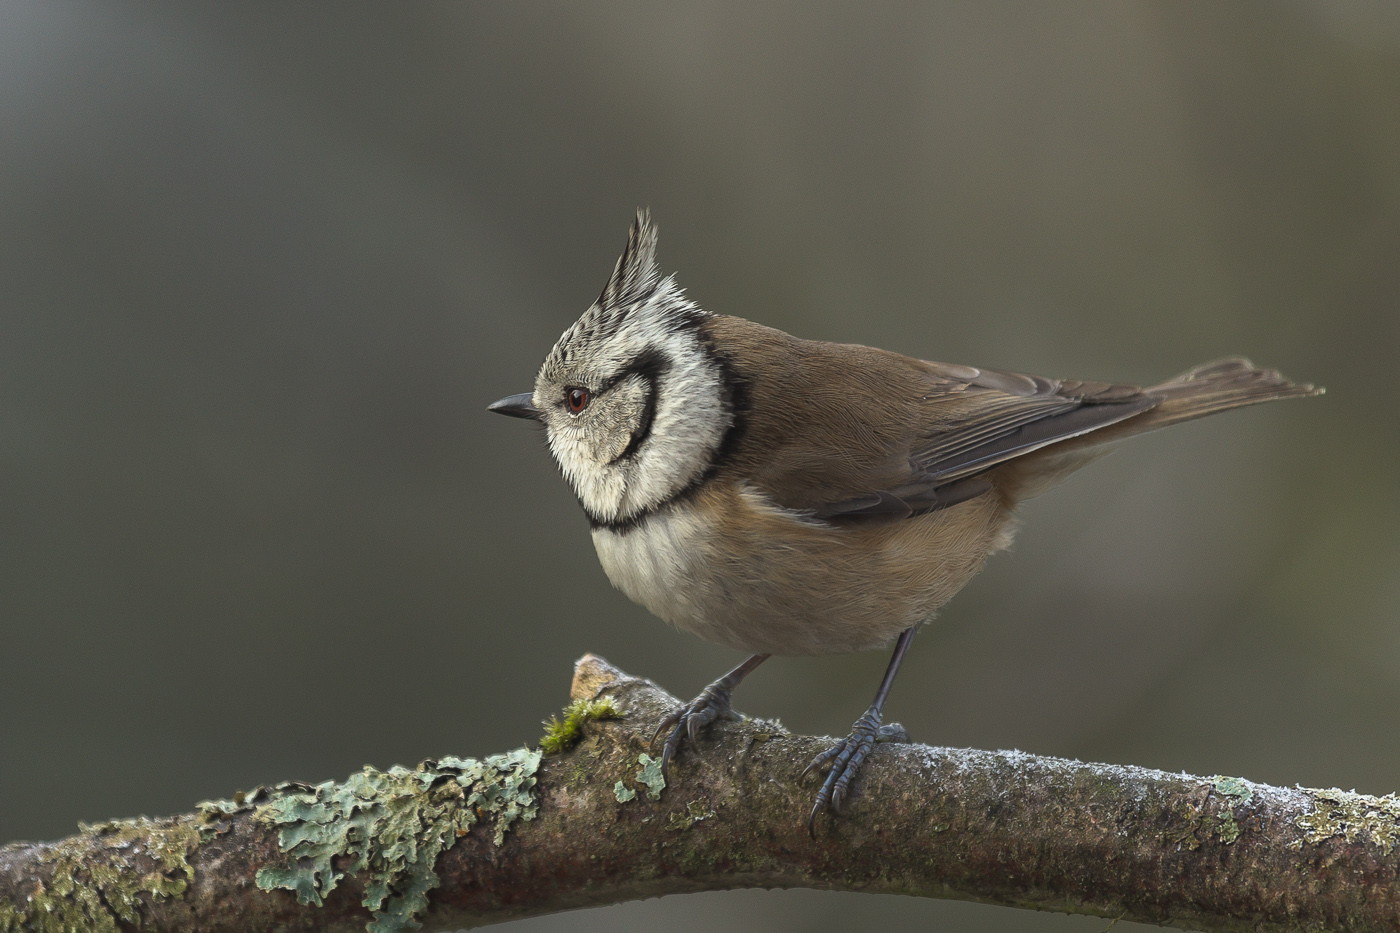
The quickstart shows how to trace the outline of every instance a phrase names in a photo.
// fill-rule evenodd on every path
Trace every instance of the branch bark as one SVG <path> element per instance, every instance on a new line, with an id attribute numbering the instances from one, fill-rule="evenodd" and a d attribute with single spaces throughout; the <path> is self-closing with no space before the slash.
<path id="1" fill-rule="evenodd" d="M 171 819 L 103 824 L 57 844 L 16 844 L 0 849 L 0 933 L 78 929 L 202 930 L 211 932 L 401 930 L 415 917 L 430 929 L 457 928 L 665 894 L 749 887 L 799 887 L 955 898 L 1209 930 L 1394 930 L 1400 926 L 1400 800 L 1054 759 L 1023 754 L 886 745 L 867 762 L 845 817 L 820 820 L 813 838 L 803 820 L 816 788 L 796 777 L 829 740 L 787 734 L 778 724 L 761 720 L 712 726 L 697 748 L 685 748 L 661 794 L 647 756 L 652 729 L 677 699 L 591 655 L 578 661 L 572 691 L 576 701 L 611 697 L 622 718 L 586 722 L 579 745 L 541 761 L 523 752 L 493 771 L 480 763 L 447 759 L 331 785 L 283 785 Z M 443 826 L 440 855 L 429 846 L 425 874 L 402 870 Z M 418 835 L 404 846 L 404 818 Z M 262 889 L 278 881 L 298 891 Z M 410 785 L 416 798 L 391 795 Z"/>

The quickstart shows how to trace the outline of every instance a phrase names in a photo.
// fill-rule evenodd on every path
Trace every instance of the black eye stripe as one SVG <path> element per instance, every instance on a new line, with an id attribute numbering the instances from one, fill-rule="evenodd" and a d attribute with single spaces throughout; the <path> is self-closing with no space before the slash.
<path id="1" fill-rule="evenodd" d="M 613 377 L 597 388 L 596 394 L 600 396 L 631 376 L 640 376 L 655 385 L 671 365 L 670 360 L 653 348 L 648 348 L 642 351 Z"/>

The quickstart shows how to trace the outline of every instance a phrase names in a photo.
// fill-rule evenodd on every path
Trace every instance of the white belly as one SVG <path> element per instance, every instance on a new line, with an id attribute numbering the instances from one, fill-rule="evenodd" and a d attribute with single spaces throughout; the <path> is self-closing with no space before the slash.
<path id="1" fill-rule="evenodd" d="M 851 652 L 883 645 L 903 630 L 926 620 L 976 573 L 986 556 L 1006 543 L 1006 514 L 990 495 L 948 509 L 886 525 L 836 529 L 776 507 L 751 488 L 731 487 L 712 491 L 655 514 L 625 532 L 597 528 L 592 534 L 602 567 L 617 588 L 662 619 L 706 640 L 747 652 L 795 655 Z"/>

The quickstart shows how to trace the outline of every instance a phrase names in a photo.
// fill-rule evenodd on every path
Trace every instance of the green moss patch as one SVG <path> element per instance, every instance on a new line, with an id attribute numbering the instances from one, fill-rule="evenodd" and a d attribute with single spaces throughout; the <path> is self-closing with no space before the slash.
<path id="1" fill-rule="evenodd" d="M 368 933 L 390 933 L 420 927 L 418 919 L 427 908 L 427 895 L 441 883 L 434 869 L 437 857 L 480 822 L 492 822 L 497 847 L 515 822 L 530 820 L 537 814 L 536 776 L 542 753 L 524 748 L 483 760 L 451 758 L 425 761 L 413 770 L 397 766 L 386 772 L 367 767 L 343 782 L 315 785 L 285 785 L 244 798 L 201 805 L 208 814 L 235 812 L 219 807 L 226 802 L 238 809 L 255 808 L 255 818 L 280 827 L 279 849 L 288 856 L 285 864 L 262 867 L 255 880 L 263 890 L 286 889 L 294 892 L 300 903 L 320 905 L 345 874 L 367 873 L 364 904 L 373 914 Z M 336 858 L 349 859 L 340 870 L 335 867 Z"/>
<path id="2" fill-rule="evenodd" d="M 538 744 L 545 755 L 558 754 L 570 750 L 582 737 L 584 724 L 591 720 L 620 718 L 620 714 L 610 697 L 594 700 L 579 699 L 564 709 L 562 719 L 555 716 L 544 722 L 545 732 Z"/>
<path id="3" fill-rule="evenodd" d="M 21 908 L 0 898 L 0 933 L 89 933 L 117 933 L 121 923 L 139 927 L 142 904 L 183 895 L 195 875 L 186 857 L 201 841 L 201 829 L 192 822 L 158 822 L 143 818 L 80 826 L 81 833 L 53 845 L 38 860 L 54 867 L 49 884 L 38 886 Z M 157 867 L 142 876 L 131 871 L 131 857 L 143 852 L 153 858 Z"/>

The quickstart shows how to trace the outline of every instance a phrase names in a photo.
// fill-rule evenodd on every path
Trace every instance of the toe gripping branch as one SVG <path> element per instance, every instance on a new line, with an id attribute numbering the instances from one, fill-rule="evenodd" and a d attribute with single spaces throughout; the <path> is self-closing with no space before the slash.
<path id="1" fill-rule="evenodd" d="M 661 757 L 661 767 L 663 774 L 667 773 L 670 762 L 679 749 L 683 738 L 688 737 L 692 745 L 697 743 L 701 729 L 717 719 L 737 721 L 743 717 L 732 709 L 729 691 L 718 688 L 718 682 L 706 687 L 696 699 L 676 709 L 662 720 L 652 738 L 653 744 L 663 731 L 670 729 L 664 745 Z"/>
<path id="2" fill-rule="evenodd" d="M 849 736 L 832 748 L 817 756 L 802 773 L 802 777 L 831 764 L 808 820 L 808 830 L 814 834 L 816 817 L 826 809 L 840 816 L 853 779 L 877 742 L 891 741 L 909 742 L 909 734 L 900 724 L 882 724 L 884 705 L 915 631 L 913 626 L 901 633 L 879 689 L 871 706 L 855 723 Z M 708 686 L 692 701 L 674 710 L 661 721 L 652 737 L 652 742 L 669 729 L 660 760 L 661 773 L 668 776 L 669 765 L 678 752 L 684 739 L 688 737 L 692 745 L 697 744 L 700 731 L 717 719 L 736 721 L 743 718 L 732 709 L 731 696 L 736 686 L 770 655 L 756 654 Z"/>
<path id="3" fill-rule="evenodd" d="M 815 822 L 820 812 L 829 809 L 836 815 L 841 815 L 851 782 L 877 742 L 910 742 L 910 735 L 900 723 L 882 724 L 882 710 L 877 706 L 873 706 L 855 722 L 850 734 L 838 744 L 816 756 L 801 774 L 802 778 L 831 763 L 808 819 L 809 832 L 815 834 Z"/>
<path id="4" fill-rule="evenodd" d="M 802 778 L 830 763 L 830 767 L 808 819 L 809 832 L 814 835 L 817 816 L 824 810 L 830 809 L 835 815 L 840 815 L 852 781 L 876 743 L 884 741 L 909 742 L 907 730 L 897 723 L 882 725 L 883 708 L 916 629 L 912 626 L 901 633 L 872 705 L 855 723 L 849 736 L 832 748 L 815 757 L 802 774 Z"/>
<path id="5" fill-rule="evenodd" d="M 709 685 L 693 700 L 670 713 L 662 720 L 652 738 L 652 744 L 664 730 L 670 729 L 661 755 L 660 764 L 663 775 L 667 774 L 670 762 L 679 749 L 683 738 L 688 737 L 692 745 L 697 744 L 700 731 L 715 720 L 740 721 L 743 717 L 733 710 L 731 703 L 732 691 L 747 675 L 769 657 L 766 653 L 752 656 L 743 663 Z"/>

